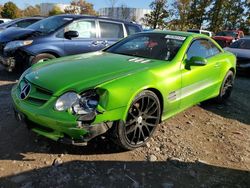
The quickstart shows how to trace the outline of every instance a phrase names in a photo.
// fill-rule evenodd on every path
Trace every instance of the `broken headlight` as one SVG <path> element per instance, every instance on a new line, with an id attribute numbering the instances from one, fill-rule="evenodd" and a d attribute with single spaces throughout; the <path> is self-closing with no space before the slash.
<path id="1" fill-rule="evenodd" d="M 88 114 L 95 111 L 99 101 L 99 97 L 94 90 L 90 90 L 90 91 L 85 92 L 81 95 L 76 94 L 78 93 L 72 92 L 68 92 L 64 94 L 60 97 L 58 99 L 56 102 L 55 107 L 56 110 L 61 111 L 71 110 L 73 114 L 84 115 L 84 114 Z"/>
<path id="2" fill-rule="evenodd" d="M 9 51 L 17 49 L 17 48 L 29 45 L 33 43 L 33 40 L 22 40 L 18 41 L 12 41 L 6 44 L 5 48 L 4 46 L 4 51 Z"/>

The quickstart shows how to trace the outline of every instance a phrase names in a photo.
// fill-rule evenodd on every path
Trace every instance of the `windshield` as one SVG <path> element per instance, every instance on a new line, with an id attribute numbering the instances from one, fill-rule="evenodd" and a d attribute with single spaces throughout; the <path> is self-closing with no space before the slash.
<path id="1" fill-rule="evenodd" d="M 245 49 L 250 49 L 250 39 L 241 39 L 235 42 L 230 45 L 230 48 L 234 48 Z"/>
<path id="2" fill-rule="evenodd" d="M 237 38 L 237 32 L 229 31 L 223 31 L 219 32 L 215 35 L 218 36 L 230 36 L 235 38 L 236 36 Z"/>
<path id="3" fill-rule="evenodd" d="M 66 23 L 74 19 L 66 17 L 58 16 L 53 16 L 55 17 L 50 17 L 37 22 L 27 27 L 27 29 L 31 29 L 42 33 L 44 34 L 48 34 L 53 32 L 55 31 Z"/>
<path id="4" fill-rule="evenodd" d="M 122 40 L 104 51 L 108 52 L 118 54 L 128 55 L 133 56 L 153 59 L 164 60 L 172 60 L 176 55 L 183 43 L 186 38 L 186 37 L 181 36 L 164 34 L 160 33 L 139 33 Z"/>

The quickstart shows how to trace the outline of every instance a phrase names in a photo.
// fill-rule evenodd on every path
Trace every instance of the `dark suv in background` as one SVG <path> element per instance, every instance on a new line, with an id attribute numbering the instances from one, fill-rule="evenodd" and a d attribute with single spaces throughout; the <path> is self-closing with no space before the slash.
<path id="1" fill-rule="evenodd" d="M 25 29 L 10 29 L 0 34 L 0 49 L 1 63 L 5 65 L 9 71 L 12 71 L 15 67 L 23 70 L 32 65 L 33 64 L 55 58 L 64 56 L 89 52 L 100 50 L 131 34 L 143 31 L 142 30 L 142 26 L 129 22 L 107 18 L 93 16 L 71 15 L 61 15 L 49 17 L 29 26 Z"/>
<path id="2" fill-rule="evenodd" d="M 16 27 L 25 28 L 32 24 L 33 24 L 38 21 L 42 20 L 45 17 L 27 17 L 25 18 L 21 18 L 15 19 L 5 23 L 1 23 L 0 26 L 0 32 L 1 32 L 8 28 L 12 27 Z"/>

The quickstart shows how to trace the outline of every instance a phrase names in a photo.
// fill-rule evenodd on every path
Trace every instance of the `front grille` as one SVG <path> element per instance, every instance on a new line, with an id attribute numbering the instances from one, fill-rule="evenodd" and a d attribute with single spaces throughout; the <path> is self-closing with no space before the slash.
<path id="1" fill-rule="evenodd" d="M 28 96 L 25 100 L 35 105 L 39 105 L 40 106 L 44 104 L 50 99 L 53 94 L 51 91 L 36 85 L 32 83 L 25 79 L 24 79 L 20 82 L 19 87 L 19 91 L 21 96 L 21 91 L 25 84 L 30 84 L 31 88 L 31 90 Z"/>

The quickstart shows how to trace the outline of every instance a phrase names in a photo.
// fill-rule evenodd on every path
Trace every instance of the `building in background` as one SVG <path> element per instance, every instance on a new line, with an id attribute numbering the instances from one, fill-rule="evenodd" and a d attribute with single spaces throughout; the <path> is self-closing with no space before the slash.
<path id="1" fill-rule="evenodd" d="M 143 25 L 143 23 L 141 19 L 143 18 L 145 14 L 149 13 L 152 11 L 149 9 L 135 8 L 131 8 L 124 6 L 120 6 L 122 7 L 111 7 L 103 8 L 99 9 L 99 12 L 98 12 L 100 16 L 104 16 L 113 18 L 118 19 L 124 20 L 133 21 L 135 22 Z"/>

